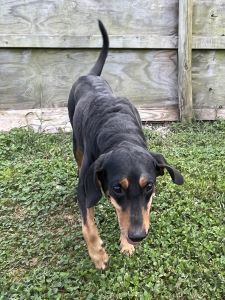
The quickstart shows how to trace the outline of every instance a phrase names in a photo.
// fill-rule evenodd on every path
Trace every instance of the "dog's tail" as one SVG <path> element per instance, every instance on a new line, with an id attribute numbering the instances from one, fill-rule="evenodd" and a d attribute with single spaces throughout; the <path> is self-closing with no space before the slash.
<path id="1" fill-rule="evenodd" d="M 103 42 L 102 48 L 98 58 L 95 64 L 89 73 L 89 75 L 93 75 L 100 76 L 106 59 L 107 57 L 109 45 L 109 40 L 107 32 L 103 24 L 99 19 L 98 22 L 98 23 L 100 31 L 102 36 Z"/>

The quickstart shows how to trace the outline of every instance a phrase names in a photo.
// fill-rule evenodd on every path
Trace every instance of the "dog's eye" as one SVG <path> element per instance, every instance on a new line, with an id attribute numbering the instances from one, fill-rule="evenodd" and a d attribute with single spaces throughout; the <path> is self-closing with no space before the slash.
<path id="1" fill-rule="evenodd" d="M 118 185 L 114 185 L 112 188 L 115 193 L 120 194 L 122 192 L 122 188 L 120 184 L 116 184 Z"/>
<path id="2" fill-rule="evenodd" d="M 153 183 L 150 183 L 150 182 L 146 184 L 145 188 L 146 192 L 150 192 L 153 188 Z"/>

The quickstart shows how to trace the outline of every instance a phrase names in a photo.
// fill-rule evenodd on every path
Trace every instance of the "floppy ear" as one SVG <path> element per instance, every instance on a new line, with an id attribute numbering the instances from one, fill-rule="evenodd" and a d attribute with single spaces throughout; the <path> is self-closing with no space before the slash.
<path id="1" fill-rule="evenodd" d="M 161 176 L 164 175 L 164 169 L 166 168 L 170 175 L 172 179 L 172 180 L 175 184 L 182 185 L 184 181 L 183 177 L 179 171 L 167 163 L 166 159 L 162 155 L 158 153 L 150 152 L 154 159 L 155 159 L 156 163 L 157 176 Z"/>
<path id="2" fill-rule="evenodd" d="M 95 206 L 102 196 L 101 188 L 99 178 L 98 180 L 98 175 L 100 175 L 100 172 L 103 172 L 105 163 L 108 159 L 111 153 L 106 153 L 108 154 L 102 154 L 89 168 L 85 177 L 84 182 L 84 189 L 85 193 L 86 207 L 89 208 Z"/>

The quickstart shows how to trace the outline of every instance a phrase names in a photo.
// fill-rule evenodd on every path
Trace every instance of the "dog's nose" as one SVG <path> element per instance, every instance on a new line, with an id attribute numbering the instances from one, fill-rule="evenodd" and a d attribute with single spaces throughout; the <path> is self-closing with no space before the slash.
<path id="1" fill-rule="evenodd" d="M 140 233 L 140 231 L 134 232 L 130 231 L 132 232 L 128 232 L 128 238 L 133 242 L 140 242 L 146 237 L 147 233 L 145 231 L 141 231 Z"/>

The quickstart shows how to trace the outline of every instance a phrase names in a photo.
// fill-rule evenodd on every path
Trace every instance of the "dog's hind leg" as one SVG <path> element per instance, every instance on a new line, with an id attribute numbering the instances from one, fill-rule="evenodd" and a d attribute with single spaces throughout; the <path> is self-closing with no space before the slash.
<path id="1" fill-rule="evenodd" d="M 83 235 L 87 245 L 89 254 L 97 269 L 105 269 L 107 265 L 108 260 L 108 256 L 105 250 L 102 245 L 103 245 L 103 243 L 100 237 L 96 226 L 94 220 L 94 208 L 87 208 L 86 210 L 87 214 L 85 220 L 83 220 L 82 225 L 82 229 Z"/>
<path id="2" fill-rule="evenodd" d="M 73 139 L 73 151 L 75 159 L 77 163 L 78 169 L 78 176 L 79 178 L 79 173 L 80 171 L 83 158 L 83 153 L 79 148 L 77 145 L 75 138 L 74 136 Z"/>

